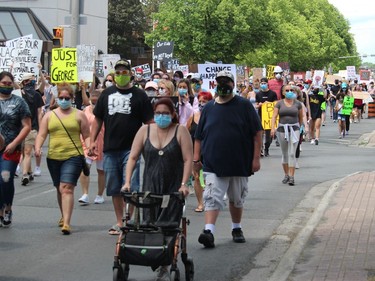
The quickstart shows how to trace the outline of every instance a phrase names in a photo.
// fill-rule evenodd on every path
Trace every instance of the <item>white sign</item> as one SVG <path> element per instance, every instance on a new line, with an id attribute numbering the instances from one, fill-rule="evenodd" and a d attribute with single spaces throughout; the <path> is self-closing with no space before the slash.
<path id="1" fill-rule="evenodd" d="M 132 70 L 135 74 L 136 70 L 136 69 L 141 68 L 143 71 L 143 78 L 147 79 L 146 80 L 150 78 L 151 76 L 151 68 L 149 64 L 147 63 L 148 64 L 139 65 L 132 68 Z"/>
<path id="2" fill-rule="evenodd" d="M 93 45 L 77 45 L 77 62 L 78 80 L 80 81 L 82 80 L 86 82 L 92 82 L 93 80 L 93 75 L 95 67 L 96 49 L 97 48 Z"/>
<path id="3" fill-rule="evenodd" d="M 21 39 L 16 42 L 16 57 L 13 58 L 12 74 L 14 75 L 15 81 L 21 81 L 24 74 L 27 73 L 31 73 L 38 77 L 39 71 L 38 64 L 40 63 L 40 59 L 42 51 L 43 41 L 35 39 Z"/>
<path id="4" fill-rule="evenodd" d="M 342 77 L 343 79 L 347 79 L 348 77 L 348 75 L 347 70 L 339 70 L 339 71 L 338 75 Z"/>
<path id="5" fill-rule="evenodd" d="M 103 67 L 104 77 L 105 77 L 110 73 L 114 73 L 114 67 L 117 61 L 120 60 L 120 55 L 118 54 L 103 54 L 99 56 L 99 59 L 103 61 Z"/>
<path id="6" fill-rule="evenodd" d="M 322 70 L 315 70 L 314 73 L 313 80 L 312 84 L 315 86 L 321 87 L 323 83 L 324 75 L 324 71 Z"/>
<path id="7" fill-rule="evenodd" d="M 356 71 L 355 66 L 346 66 L 347 73 L 347 77 L 345 78 L 351 79 L 355 79 L 356 77 Z"/>
<path id="8" fill-rule="evenodd" d="M 234 85 L 236 88 L 236 65 L 234 64 L 198 64 L 198 72 L 200 75 L 203 81 L 202 88 L 207 90 L 214 94 L 215 94 L 216 82 L 216 76 L 218 72 L 225 70 L 231 72 L 234 78 Z"/>
<path id="9" fill-rule="evenodd" d="M 31 34 L 29 35 L 25 35 L 27 36 L 20 37 L 6 41 L 5 44 L 5 46 L 10 47 L 15 47 L 17 42 L 22 39 L 33 39 L 33 35 Z"/>
<path id="10" fill-rule="evenodd" d="M 4 71 L 11 72 L 11 68 L 13 64 L 13 61 L 17 55 L 17 49 L 14 47 L 0 47 L 0 72 Z"/>

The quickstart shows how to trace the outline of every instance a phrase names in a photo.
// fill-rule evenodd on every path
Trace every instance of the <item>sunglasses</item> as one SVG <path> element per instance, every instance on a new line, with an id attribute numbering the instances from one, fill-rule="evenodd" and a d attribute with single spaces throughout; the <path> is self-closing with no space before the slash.
<path id="1" fill-rule="evenodd" d="M 12 86 L 13 84 L 13 82 L 11 82 L 1 81 L 0 83 L 6 86 Z"/>
<path id="2" fill-rule="evenodd" d="M 296 91 L 293 89 L 285 89 L 285 91 L 289 91 L 294 92 Z"/>
<path id="3" fill-rule="evenodd" d="M 58 98 L 61 102 L 63 100 L 68 101 L 72 99 L 69 97 L 59 97 Z"/>
<path id="4" fill-rule="evenodd" d="M 119 71 L 121 70 L 116 70 L 115 73 L 117 75 L 128 75 L 130 72 L 130 70 L 123 70 Z"/>

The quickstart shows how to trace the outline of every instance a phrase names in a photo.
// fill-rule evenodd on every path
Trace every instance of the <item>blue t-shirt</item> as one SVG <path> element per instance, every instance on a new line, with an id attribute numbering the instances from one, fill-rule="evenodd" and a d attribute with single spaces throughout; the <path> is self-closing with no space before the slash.
<path id="1" fill-rule="evenodd" d="M 201 114 L 200 120 L 194 138 L 201 141 L 201 152 L 203 160 L 203 171 L 214 173 L 220 177 L 242 176 L 246 177 L 252 175 L 252 164 L 254 148 L 254 137 L 258 131 L 262 130 L 261 122 L 254 108 L 248 100 L 238 96 L 234 96 L 229 102 L 222 104 L 217 103 L 213 100 L 206 104 Z"/>

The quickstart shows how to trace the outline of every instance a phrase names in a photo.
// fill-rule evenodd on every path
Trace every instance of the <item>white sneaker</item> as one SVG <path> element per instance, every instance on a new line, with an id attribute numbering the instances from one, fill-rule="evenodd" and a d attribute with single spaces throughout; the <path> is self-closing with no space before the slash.
<path id="1" fill-rule="evenodd" d="M 103 204 L 105 200 L 104 200 L 103 196 L 98 195 L 95 197 L 94 204 Z"/>
<path id="2" fill-rule="evenodd" d="M 35 167 L 33 174 L 35 176 L 41 176 L 41 171 L 40 167 Z"/>
<path id="3" fill-rule="evenodd" d="M 312 145 L 316 144 L 315 143 L 315 139 L 312 139 L 311 142 Z"/>
<path id="4" fill-rule="evenodd" d="M 79 198 L 78 202 L 84 204 L 89 204 L 89 198 L 88 194 L 83 194 L 81 198 Z"/>
<path id="5" fill-rule="evenodd" d="M 296 159 L 295 165 L 295 169 L 299 169 L 300 168 L 299 165 L 298 161 Z"/>

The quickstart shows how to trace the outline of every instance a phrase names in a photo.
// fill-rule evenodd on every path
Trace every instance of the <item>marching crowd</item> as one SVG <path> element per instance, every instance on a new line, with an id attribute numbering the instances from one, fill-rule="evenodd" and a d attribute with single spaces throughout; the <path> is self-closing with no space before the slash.
<path id="1" fill-rule="evenodd" d="M 275 67 L 273 79 L 262 78 L 258 80 L 248 81 L 235 92 L 235 79 L 229 71 L 217 72 L 215 94 L 202 88 L 202 79 L 197 72 L 184 77 L 182 71 L 176 71 L 171 75 L 157 68 L 148 81 L 143 77 L 143 71 L 140 67 L 133 71 L 128 61 L 120 60 L 115 64 L 114 72 L 107 75 L 102 81 L 93 75 L 93 83 L 59 83 L 57 87 L 51 84 L 48 73 L 40 69 L 39 82 L 33 74 L 24 74 L 21 83 L 15 83 L 12 73 L 0 72 L 0 226 L 9 227 L 12 223 L 12 207 L 15 190 L 14 179 L 18 174 L 22 185 L 26 186 L 42 173 L 40 166 L 42 147 L 48 136 L 47 166 L 57 193 L 57 199 L 61 214 L 58 224 L 63 234 L 71 234 L 70 224 L 74 203 L 74 189 L 79 179 L 83 194 L 78 200 L 82 205 L 90 202 L 89 195 L 90 175 L 81 171 L 84 166 L 95 164 L 98 174 L 98 186 L 94 204 L 104 204 L 104 190 L 112 199 L 116 222 L 109 230 L 110 235 L 119 235 L 125 206 L 120 190 L 140 191 L 140 154 L 145 160 L 143 184 L 142 190 L 158 193 L 182 192 L 186 197 L 189 193 L 189 186 L 193 186 L 197 200 L 196 212 L 205 212 L 205 225 L 198 241 L 208 248 L 215 247 L 214 238 L 216 221 L 224 205 L 225 198 L 229 199 L 229 209 L 232 219 L 232 238 L 235 243 L 245 243 L 245 238 L 241 226 L 243 203 L 247 193 L 248 177 L 259 170 L 261 157 L 268 157 L 270 146 L 274 140 L 281 150 L 284 176 L 279 183 L 294 185 L 301 142 L 308 141 L 314 145 L 319 145 L 321 126 L 325 125 L 327 115 L 338 124 L 338 138 L 348 136 L 351 123 L 360 122 L 366 109 L 363 99 L 353 97 L 352 93 L 364 91 L 375 95 L 374 82 L 359 84 L 357 80 L 336 80 L 330 85 L 324 82 L 319 86 L 308 80 L 287 81 L 280 66 Z M 272 102 L 273 112 L 270 128 L 262 128 L 262 107 Z M 160 280 L 168 273 L 165 269 L 158 272 Z M 32 171 L 32 154 L 34 149 L 36 165 Z"/>

